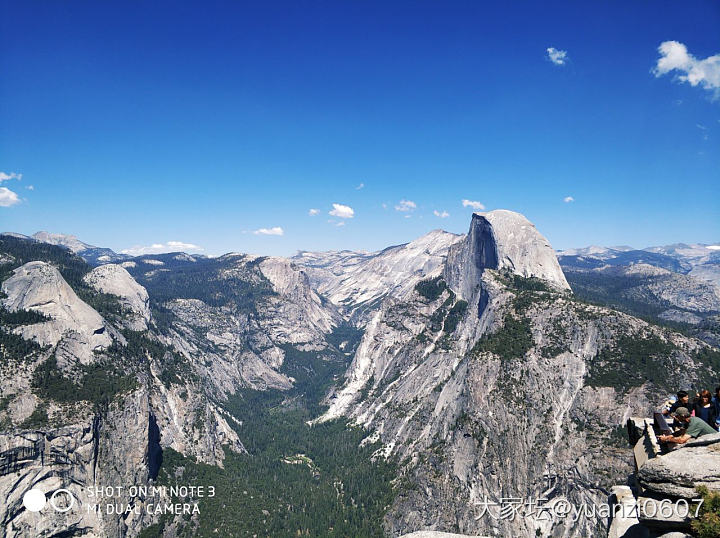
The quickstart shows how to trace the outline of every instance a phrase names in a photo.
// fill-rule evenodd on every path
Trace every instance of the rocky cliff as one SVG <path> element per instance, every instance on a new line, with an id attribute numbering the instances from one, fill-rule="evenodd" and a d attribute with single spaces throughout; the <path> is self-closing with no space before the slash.
<path id="1" fill-rule="evenodd" d="M 7 262 L 1 268 L 7 277 L 2 281 L 0 352 L 0 495 L 8 501 L 0 511 L 3 536 L 54 535 L 60 531 L 74 535 L 117 536 L 134 535 L 154 520 L 152 516 L 125 517 L 86 509 L 90 502 L 88 486 L 145 485 L 157 472 L 159 454 L 167 447 L 209 463 L 221 464 L 225 448 L 241 452 L 243 448 L 238 436 L 227 422 L 207 384 L 178 363 L 178 351 L 164 342 L 161 336 L 147 327 L 151 322 L 147 291 L 119 266 L 104 266 L 91 270 L 84 262 L 57 248 L 38 251 L 27 240 L 3 237 L 0 246 Z M 33 486 L 49 494 L 61 488 L 69 489 L 78 503 L 77 508 L 64 514 L 39 515 L 29 512 L 22 507 L 22 494 Z M 126 504 L 132 500 L 121 496 L 115 501 Z M 47 260 L 24 261 L 37 255 Z"/>
<path id="2" fill-rule="evenodd" d="M 163 452 L 219 467 L 245 451 L 244 438 L 257 442 L 258 421 L 305 406 L 317 413 L 315 423 L 347 419 L 364 428 L 366 447 L 379 446 L 374 458 L 397 464 L 396 490 L 383 524 L 390 537 L 425 530 L 508 536 L 591 536 L 603 531 L 604 521 L 589 517 L 548 521 L 533 513 L 498 519 L 496 510 L 509 498 L 590 506 L 606 499 L 608 489 L 630 471 L 631 460 L 617 431 L 629 416 L 644 413 L 677 387 L 704 385 L 717 378 L 715 350 L 695 339 L 608 308 L 585 303 L 573 295 L 549 243 L 523 215 L 502 210 L 473 215 L 467 236 L 436 230 L 412 242 L 375 253 L 301 253 L 291 259 L 231 254 L 212 259 L 175 253 L 138 257 L 120 264 L 91 267 L 67 249 L 12 235 L 0 236 L 1 325 L 0 330 L 0 495 L 10 500 L 0 515 L 5 533 L 20 536 L 35 528 L 46 534 L 133 536 L 157 519 L 149 516 L 109 516 L 92 510 L 41 520 L 21 507 L 21 494 L 33 484 L 48 492 L 67 486 L 81 503 L 88 506 L 87 485 L 151 483 L 157 475 Z M 163 527 L 167 536 L 189 529 L 187 520 L 169 518 Z M 658 296 L 671 300 L 658 269 L 652 268 Z M 256 405 L 267 410 L 245 423 L 243 415 Z M 327 478 L 340 498 L 347 486 Z M 140 506 L 150 500 L 123 498 L 124 502 Z M 323 394 L 326 411 L 317 412 Z M 483 514 L 483 502 L 494 507 Z"/>
<path id="3" fill-rule="evenodd" d="M 705 345 L 608 309 L 585 304 L 573 298 L 549 244 L 523 217 L 506 211 L 474 216 L 467 237 L 450 247 L 445 263 L 413 287 L 389 294 L 371 318 L 343 386 L 329 398 L 330 407 L 323 420 L 345 415 L 369 430 L 371 439 L 383 442 L 382 455 L 400 460 L 406 489 L 401 492 L 386 519 L 388 533 L 395 535 L 422 529 L 515 536 L 545 535 L 562 536 L 595 535 L 603 530 L 605 522 L 590 518 L 549 522 L 533 516 L 504 519 L 480 514 L 483 501 L 501 505 L 503 498 L 545 499 L 547 503 L 569 502 L 576 506 L 593 505 L 605 500 L 611 480 L 630 472 L 630 459 L 611 435 L 632 413 L 646 409 L 671 389 L 662 371 L 670 369 L 678 374 L 673 383 L 688 384 L 711 378 L 714 370 L 700 358 Z"/>

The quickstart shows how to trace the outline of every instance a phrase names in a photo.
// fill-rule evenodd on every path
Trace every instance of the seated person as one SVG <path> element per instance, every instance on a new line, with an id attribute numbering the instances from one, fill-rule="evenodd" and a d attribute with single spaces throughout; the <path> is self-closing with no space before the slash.
<path id="1" fill-rule="evenodd" d="M 689 409 L 691 406 L 689 399 L 689 395 L 687 391 L 680 390 L 682 391 L 678 391 L 676 401 L 670 406 L 668 410 L 663 412 L 663 413 L 667 415 L 671 415 L 676 412 L 677 408 L 683 407 Z"/>
<path id="2" fill-rule="evenodd" d="M 688 441 L 705 435 L 718 433 L 713 428 L 700 418 L 691 416 L 689 410 L 684 407 L 679 407 L 675 412 L 674 417 L 676 421 L 680 426 L 685 428 L 685 432 L 680 435 L 669 434 L 658 436 L 658 440 L 666 443 L 681 444 L 687 443 Z"/>

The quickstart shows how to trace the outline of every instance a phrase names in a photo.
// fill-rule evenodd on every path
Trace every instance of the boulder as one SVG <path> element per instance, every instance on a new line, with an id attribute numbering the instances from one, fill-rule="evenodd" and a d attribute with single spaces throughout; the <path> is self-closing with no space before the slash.
<path id="1" fill-rule="evenodd" d="M 19 310 L 33 310 L 41 313 L 48 317 L 50 321 L 23 326 L 15 330 L 24 338 L 36 340 L 39 344 L 53 346 L 59 342 L 68 331 L 77 331 L 87 346 L 89 351 L 102 349 L 110 345 L 112 340 L 106 329 L 105 320 L 91 307 L 80 299 L 55 267 L 42 261 L 31 261 L 14 270 L 13 275 L 2 283 L 2 292 L 6 294 L 6 298 L 2 299 L 2 305 L 12 312 Z"/>
<path id="2" fill-rule="evenodd" d="M 137 283 L 125 268 L 115 264 L 107 264 L 96 267 L 84 277 L 85 282 L 97 291 L 118 297 L 122 306 L 130 315 L 126 317 L 125 323 L 131 330 L 142 331 L 147 329 L 147 324 L 150 320 L 149 296 L 144 287 Z"/>
<path id="3" fill-rule="evenodd" d="M 638 478 L 642 487 L 651 492 L 663 496 L 678 497 L 688 499 L 696 497 L 695 486 L 706 485 L 709 489 L 720 491 L 720 442 L 708 445 L 700 446 L 684 446 L 667 454 L 658 456 L 646 462 L 638 471 Z"/>

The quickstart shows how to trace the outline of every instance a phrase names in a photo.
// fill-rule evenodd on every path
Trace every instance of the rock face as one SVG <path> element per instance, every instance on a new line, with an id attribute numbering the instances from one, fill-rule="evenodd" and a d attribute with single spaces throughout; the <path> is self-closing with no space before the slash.
<path id="1" fill-rule="evenodd" d="M 714 267 L 720 271 L 720 263 L 714 259 L 717 253 L 700 244 L 694 247 L 656 249 L 652 252 L 631 250 L 622 252 L 610 249 L 582 256 L 566 254 L 561 257 L 561 264 L 576 295 L 590 301 L 603 304 L 645 317 L 654 318 L 657 323 L 668 325 L 682 324 L 689 333 L 716 347 L 720 339 L 720 287 L 710 279 L 703 278 L 699 272 Z"/>
<path id="2" fill-rule="evenodd" d="M 87 421 L 52 430 L 23 432 L 14 434 L 0 434 L 0 490 L 7 501 L 0 506 L 0 525 L 7 537 L 17 537 L 53 535 L 59 528 L 77 535 L 100 536 L 115 536 L 134 535 L 153 521 L 143 509 L 127 518 L 107 514 L 87 507 L 97 505 L 98 499 L 93 497 L 89 488 L 125 484 L 139 485 L 146 483 L 153 468 L 154 441 L 148 434 L 149 408 L 147 394 L 143 391 L 138 391 L 113 404 L 104 416 L 89 414 Z M 47 497 L 60 488 L 68 489 L 75 500 L 77 508 L 64 513 L 46 510 L 41 513 L 30 513 L 22 507 L 22 495 L 31 488 L 36 488 L 46 493 Z M 139 503 L 140 510 L 144 506 L 124 493 L 112 500 L 118 503 Z"/>
<path id="3" fill-rule="evenodd" d="M 43 535 L 134 536 L 154 520 L 141 507 L 128 518 L 86 509 L 97 502 L 88 493 L 89 486 L 144 485 L 157 474 L 160 452 L 169 447 L 202 462 L 221 465 L 227 449 L 243 452 L 242 443 L 215 401 L 217 394 L 214 386 L 183 363 L 178 355 L 183 352 L 163 343 L 149 314 L 148 295 L 120 266 L 101 267 L 86 274 L 85 288 L 77 274 L 89 269 L 82 261 L 58 249 L 49 253 L 64 271 L 73 271 L 67 281 L 56 267 L 45 261 L 31 261 L 18 266 L 2 284 L 2 310 L 19 313 L 8 326 L 0 326 L 4 346 L 9 330 L 44 347 L 25 346 L 24 351 L 10 354 L 0 345 L 0 498 L 8 500 L 0 509 L 0 535 L 17 536 Z M 66 514 L 32 514 L 22 507 L 22 495 L 33 486 L 49 494 L 61 487 L 69 489 L 78 506 Z M 104 317 L 79 297 L 78 292 L 96 304 L 93 289 L 118 301 L 119 310 L 110 304 L 111 315 Z M 32 242 L 17 244 L 5 239 L 0 246 L 15 253 L 3 256 L 7 264 L 32 254 Z M 24 325 L 14 320 L 28 319 L 25 310 L 41 312 L 48 320 Z M 122 495 L 113 500 L 118 503 L 141 502 Z M 103 298 L 101 306 L 113 301 Z"/>
<path id="4" fill-rule="evenodd" d="M 560 289 L 570 289 L 558 262 L 554 251 L 546 238 L 537 231 L 534 225 L 521 214 L 506 210 L 496 210 L 486 213 L 474 213 L 465 245 L 453 252 L 448 265 L 453 266 L 453 261 L 458 257 L 467 262 L 463 264 L 469 272 L 466 279 L 473 284 L 478 282 L 477 274 L 473 274 L 473 270 L 492 269 L 506 270 L 523 277 L 535 277 L 543 280 Z M 468 283 L 457 282 L 458 289 L 466 290 Z"/>
<path id="5" fill-rule="evenodd" d="M 93 361 L 92 352 L 109 346 L 112 340 L 106 329 L 106 322 L 94 309 L 81 300 L 63 278 L 56 268 L 46 262 L 34 261 L 25 264 L 14 271 L 13 275 L 2 283 L 2 291 L 8 296 L 2 300 L 2 305 L 11 312 L 19 310 L 31 310 L 39 312 L 50 318 L 50 321 L 21 327 L 15 330 L 27 339 L 33 339 L 42 345 L 54 346 L 69 333 L 74 333 L 79 344 L 80 361 L 86 364 Z"/>
<path id="6" fill-rule="evenodd" d="M 165 306 L 176 318 L 165 342 L 182 352 L 189 359 L 202 354 L 204 361 L 193 361 L 193 368 L 213 385 L 216 392 L 222 395 L 234 394 L 239 387 L 248 387 L 260 390 L 271 388 L 289 389 L 293 381 L 281 371 L 289 348 L 304 351 L 313 351 L 322 356 L 326 354 L 329 347 L 325 337 L 344 321 L 336 307 L 313 290 L 306 272 L 288 260 L 240 255 L 227 255 L 219 259 L 193 264 L 202 274 L 202 278 L 229 291 L 222 299 L 212 300 L 198 289 L 197 298 L 179 298 L 168 301 Z M 140 274 L 151 287 L 164 276 Z"/>
<path id="7" fill-rule="evenodd" d="M 426 284 L 389 293 L 371 317 L 342 387 L 329 397 L 330 408 L 321 420 L 345 416 L 372 432 L 369 439 L 382 441 L 382 453 L 402 462 L 402 475 L 415 486 L 399 495 L 385 520 L 390 535 L 425 529 L 505 536 L 553 535 L 564 536 L 596 535 L 605 524 L 594 518 L 549 522 L 530 516 L 508 521 L 480 514 L 483 501 L 499 506 L 503 497 L 544 498 L 550 503 L 569 502 L 576 507 L 605 501 L 608 476 L 623 477 L 632 469 L 627 449 L 608 447 L 609 432 L 635 413 L 644 412 L 669 391 L 660 378 L 613 376 L 612 371 L 633 371 L 634 365 L 624 364 L 626 336 L 664 349 L 663 354 L 651 355 L 652 369 L 672 368 L 688 379 L 711 374 L 707 366 L 693 359 L 703 344 L 677 335 L 671 336 L 638 319 L 577 301 L 567 293 L 568 287 L 550 246 L 524 217 L 504 211 L 474 216 L 468 235 L 451 246 L 443 265 L 423 276 Z"/>
<path id="8" fill-rule="evenodd" d="M 98 247 L 88 244 L 80 240 L 75 235 L 68 235 L 41 231 L 34 234 L 31 239 L 43 243 L 64 247 L 81 257 L 86 261 L 94 265 L 125 260 L 130 256 L 117 253 L 108 248 Z"/>
<path id="9" fill-rule="evenodd" d="M 367 323 L 383 298 L 389 295 L 401 295 L 414 287 L 417 282 L 428 275 L 438 272 L 444 263 L 450 246 L 461 240 L 462 236 L 439 230 L 435 230 L 407 244 L 387 248 L 378 253 L 355 253 L 345 252 L 315 253 L 301 252 L 293 258 L 295 262 L 306 267 L 313 285 L 317 288 L 318 292 L 344 311 L 355 322 L 360 325 Z"/>
<path id="10" fill-rule="evenodd" d="M 113 295 L 119 298 L 122 306 L 129 315 L 123 317 L 128 328 L 135 331 L 142 331 L 147 329 L 151 314 L 150 315 L 149 297 L 147 291 L 135 281 L 125 268 L 114 264 L 107 264 L 96 267 L 84 277 L 85 282 L 99 292 Z"/>
<path id="11" fill-rule="evenodd" d="M 636 264 L 631 266 L 611 267 L 595 270 L 599 274 L 617 277 L 625 277 L 629 287 L 621 292 L 621 296 L 630 299 L 643 300 L 702 314 L 720 312 L 720 288 L 689 275 L 674 273 L 668 270 L 645 264 Z"/>
<path id="12" fill-rule="evenodd" d="M 274 340 L 296 344 L 322 340 L 324 334 L 328 333 L 341 322 L 342 318 L 336 310 L 328 305 L 311 286 L 310 281 L 306 273 L 295 266 L 287 259 L 272 257 L 261 260 L 259 269 L 272 285 L 277 296 L 271 299 L 264 317 L 267 323 L 275 322 L 264 327 Z"/>
<path id="13" fill-rule="evenodd" d="M 46 231 L 41 231 L 36 233 L 32 237 L 37 241 L 54 245 L 62 246 L 67 248 L 73 252 L 77 253 L 90 248 L 97 248 L 79 240 L 76 236 L 55 233 L 51 233 Z"/>
<path id="14" fill-rule="evenodd" d="M 68 531 L 91 536 L 133 536 L 153 521 L 145 516 L 107 517 L 93 510 L 41 520 L 20 507 L 22 493 L 34 485 L 48 491 L 67 486 L 84 506 L 90 503 L 85 486 L 147 483 L 158 472 L 158 452 L 169 447 L 198 461 L 222 466 L 226 449 L 242 452 L 243 417 L 230 415 L 226 402 L 240 389 L 288 389 L 294 385 L 293 368 L 304 368 L 297 357 L 312 352 L 312 360 L 353 359 L 344 379 L 326 396 L 330 407 L 320 420 L 344 417 L 367 429 L 367 440 L 383 444 L 376 456 L 397 459 L 402 487 L 384 521 L 391 537 L 416 531 L 438 536 L 445 531 L 467 535 L 575 537 L 597 535 L 605 523 L 596 518 L 548 522 L 534 514 L 505 520 L 481 513 L 482 502 L 490 502 L 493 516 L 505 498 L 544 499 L 548 505 L 567 501 L 576 507 L 606 500 L 606 489 L 631 470 L 629 451 L 608 441 L 618 425 L 660 402 L 672 388 L 663 372 L 674 371 L 672 383 L 687 387 L 718 376 L 703 360 L 704 344 L 609 309 L 590 305 L 574 299 L 549 243 L 523 215 L 502 210 L 474 215 L 467 236 L 434 231 L 410 243 L 374 253 L 302 253 L 292 259 L 231 254 L 214 259 L 179 254 L 155 255 L 91 270 L 73 255 L 59 265 L 67 280 L 49 263 L 24 259 L 26 248 L 8 249 L 0 238 L 0 263 L 18 267 L 2 284 L 4 309 L 42 311 L 51 321 L 3 328 L 48 346 L 0 365 L 0 496 L 10 500 L 0 511 L 0 533 L 19 536 L 39 531 L 51 535 Z M 84 391 L 81 399 L 58 393 L 57 384 L 71 382 L 86 392 L 86 375 L 101 382 L 105 373 L 119 389 L 95 403 Z M 354 356 L 333 337 L 365 330 Z M 666 278 L 662 270 L 637 268 L 643 278 Z M 107 309 L 100 300 L 109 298 L 120 306 Z M 73 279 L 68 266 L 86 277 Z"/>
<path id="15" fill-rule="evenodd" d="M 694 486 L 706 486 L 712 490 L 720 490 L 720 444 L 716 438 L 714 443 L 703 446 L 684 446 L 668 453 L 651 459 L 640 468 L 638 475 L 641 485 L 649 491 L 660 495 L 690 499 L 698 496 Z"/>

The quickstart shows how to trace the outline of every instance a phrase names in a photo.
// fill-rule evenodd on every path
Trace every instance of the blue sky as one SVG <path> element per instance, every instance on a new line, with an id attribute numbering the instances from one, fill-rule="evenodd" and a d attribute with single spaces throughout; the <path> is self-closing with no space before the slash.
<path id="1" fill-rule="evenodd" d="M 0 229 L 28 233 L 42 230 L 74 234 L 87 242 L 119 250 L 176 242 L 198 245 L 208 255 L 234 251 L 289 255 L 298 249 L 376 249 L 410 240 L 437 227 L 464 234 L 473 208 L 462 200 L 524 212 L 558 249 L 591 244 L 644 246 L 679 242 L 720 242 L 720 98 L 720 3 L 710 0 L 682 2 L 253 2 L 3 2 L 0 23 Z"/>

